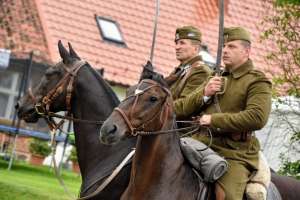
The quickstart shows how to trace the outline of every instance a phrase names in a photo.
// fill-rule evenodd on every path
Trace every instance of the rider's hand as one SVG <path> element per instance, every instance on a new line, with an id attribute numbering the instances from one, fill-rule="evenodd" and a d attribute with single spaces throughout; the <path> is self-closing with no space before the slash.
<path id="1" fill-rule="evenodd" d="M 200 125 L 207 126 L 209 126 L 211 123 L 211 115 L 204 115 L 200 117 L 199 121 Z"/>
<path id="2" fill-rule="evenodd" d="M 211 78 L 206 85 L 204 91 L 204 95 L 210 97 L 208 96 L 213 96 L 217 92 L 221 91 L 222 83 L 222 78 L 218 76 L 215 76 Z"/>

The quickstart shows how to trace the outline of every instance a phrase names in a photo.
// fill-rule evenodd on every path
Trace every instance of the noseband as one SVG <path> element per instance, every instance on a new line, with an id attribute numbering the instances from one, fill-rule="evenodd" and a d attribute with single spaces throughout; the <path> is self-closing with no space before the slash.
<path id="1" fill-rule="evenodd" d="M 163 87 L 154 81 L 147 79 L 143 80 L 142 80 L 135 91 L 135 94 L 127 97 L 123 102 L 130 98 L 131 97 L 135 97 L 134 102 L 132 107 L 130 111 L 128 116 L 120 107 L 116 107 L 114 110 L 118 112 L 122 117 L 124 120 L 130 131 L 130 135 L 134 136 L 141 135 L 142 135 L 140 131 L 145 131 L 149 124 L 155 120 L 159 115 L 160 119 L 159 118 L 160 123 L 159 130 L 163 127 L 167 120 L 170 107 L 171 106 L 167 100 L 167 99 L 171 97 L 170 91 Z M 133 125 L 129 119 L 133 119 L 132 114 L 136 106 L 138 101 L 138 97 L 142 95 L 148 90 L 155 87 L 158 87 L 162 89 L 167 95 L 164 100 L 162 106 L 162 108 L 160 112 L 155 113 L 153 117 L 145 123 L 143 123 L 137 127 L 133 126 Z M 142 90 L 138 88 L 142 83 L 147 83 L 151 85 Z"/>

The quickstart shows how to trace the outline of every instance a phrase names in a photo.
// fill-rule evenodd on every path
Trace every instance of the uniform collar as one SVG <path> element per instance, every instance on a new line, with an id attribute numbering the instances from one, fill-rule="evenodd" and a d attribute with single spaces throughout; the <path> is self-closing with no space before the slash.
<path id="1" fill-rule="evenodd" d="M 181 63 L 178 67 L 175 68 L 175 74 L 177 74 L 181 76 L 184 76 L 186 74 L 187 70 L 188 70 L 192 67 L 191 66 L 194 62 L 201 61 L 202 61 L 202 57 L 199 55 L 196 56 L 190 59 L 185 62 Z"/>
<path id="2" fill-rule="evenodd" d="M 232 74 L 234 78 L 239 78 L 244 75 L 248 73 L 252 68 L 253 70 L 253 65 L 252 60 L 248 59 L 246 62 L 236 69 L 232 71 Z"/>
<path id="3" fill-rule="evenodd" d="M 196 56 L 180 64 L 179 67 L 184 67 L 188 65 L 190 65 L 197 61 L 202 61 L 202 57 L 199 55 Z"/>

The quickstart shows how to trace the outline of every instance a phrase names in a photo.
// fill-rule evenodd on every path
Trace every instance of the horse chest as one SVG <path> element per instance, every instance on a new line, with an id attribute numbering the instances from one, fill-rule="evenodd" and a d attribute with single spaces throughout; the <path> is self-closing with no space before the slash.
<path id="1" fill-rule="evenodd" d="M 184 199 L 187 200 L 195 200 L 198 193 L 197 179 L 193 175 L 190 171 L 184 163 L 183 165 L 176 170 L 171 172 L 166 169 L 166 173 L 162 172 L 160 177 L 152 177 L 152 179 L 145 180 L 146 176 L 144 180 L 132 179 L 127 190 L 124 194 L 121 199 L 124 200 L 167 200 L 165 199 L 180 200 Z"/>

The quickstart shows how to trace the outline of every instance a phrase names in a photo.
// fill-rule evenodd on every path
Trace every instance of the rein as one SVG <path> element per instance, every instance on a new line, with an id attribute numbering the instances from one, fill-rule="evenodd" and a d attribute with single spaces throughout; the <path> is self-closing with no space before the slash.
<path id="1" fill-rule="evenodd" d="M 56 130 L 59 129 L 64 122 L 64 120 L 69 120 L 74 122 L 78 122 L 102 125 L 104 121 L 94 121 L 75 118 L 70 115 L 71 111 L 71 100 L 73 88 L 74 80 L 80 68 L 86 64 L 85 60 L 80 62 L 76 63 L 74 67 L 70 70 L 62 63 L 63 68 L 66 70 L 66 74 L 63 77 L 55 86 L 52 90 L 38 101 L 33 94 L 31 89 L 29 89 L 29 96 L 35 106 L 35 111 L 46 120 L 51 131 L 51 138 L 52 160 L 55 174 L 60 184 L 63 188 L 66 194 L 72 199 L 74 199 L 74 197 L 68 189 L 59 173 L 57 165 L 55 158 L 56 146 L 55 142 Z M 125 158 L 113 171 L 97 188 L 96 190 L 87 196 L 75 198 L 75 199 L 80 200 L 89 199 L 99 194 L 118 174 L 124 166 L 131 159 L 134 154 L 135 150 L 132 150 Z M 66 115 L 61 115 L 51 112 L 50 111 L 50 107 L 53 102 L 60 95 L 65 91 L 66 89 L 66 95 L 65 99 L 67 108 L 67 112 Z M 63 119 L 57 124 L 53 119 L 53 117 Z"/>
<path id="2" fill-rule="evenodd" d="M 84 197 L 74 197 L 66 186 L 61 176 L 60 176 L 55 158 L 56 147 L 55 142 L 56 130 L 58 129 L 62 131 L 60 127 L 66 119 L 74 122 L 78 122 L 96 124 L 102 125 L 104 121 L 97 121 L 87 120 L 75 118 L 71 116 L 71 100 L 73 89 L 74 80 L 80 68 L 86 64 L 86 61 L 78 61 L 75 65 L 71 70 L 66 67 L 64 63 L 61 64 L 66 71 L 66 73 L 63 77 L 49 93 L 45 96 L 41 98 L 41 102 L 37 101 L 32 92 L 30 88 L 29 92 L 29 96 L 32 100 L 35 106 L 35 111 L 45 119 L 51 131 L 51 140 L 52 158 L 55 174 L 60 184 L 63 188 L 66 194 L 72 199 L 80 200 L 89 199 L 97 195 L 118 175 L 121 170 L 128 162 L 134 154 L 135 150 L 132 150 L 118 166 L 114 170 L 98 187 L 95 191 L 88 195 Z M 66 89 L 66 95 L 65 99 L 67 108 L 67 113 L 63 116 L 49 111 L 51 104 L 58 96 L 64 92 Z M 53 117 L 63 119 L 57 124 L 53 119 Z"/>
<path id="3" fill-rule="evenodd" d="M 135 152 L 135 148 L 130 151 L 129 153 L 123 160 L 114 170 L 111 174 L 111 175 L 107 177 L 97 189 L 92 193 L 86 196 L 77 198 L 76 200 L 85 200 L 93 197 L 100 193 L 118 174 L 122 169 L 130 160 L 134 156 Z"/>
<path id="4" fill-rule="evenodd" d="M 78 61 L 72 69 L 67 68 L 64 63 L 60 62 L 57 65 L 61 64 L 66 72 L 62 79 L 56 84 L 54 88 L 50 90 L 47 94 L 38 101 L 33 94 L 31 89 L 29 89 L 29 96 L 34 104 L 35 106 L 35 111 L 45 119 L 51 131 L 51 138 L 52 160 L 55 174 L 60 184 L 71 199 L 76 199 L 71 193 L 66 186 L 64 182 L 59 173 L 57 165 L 55 158 L 56 147 L 55 142 L 56 131 L 57 129 L 61 130 L 61 126 L 64 122 L 65 119 L 74 121 L 75 122 L 81 122 L 97 124 L 103 124 L 103 121 L 94 121 L 78 119 L 71 116 L 71 100 L 73 89 L 74 84 L 74 80 L 82 66 L 83 66 L 88 62 L 84 61 Z M 50 107 L 53 101 L 60 95 L 66 90 L 66 95 L 65 99 L 67 110 L 67 112 L 65 116 L 60 115 L 50 112 Z M 61 118 L 62 120 L 58 123 L 55 122 L 52 117 Z M 99 186 L 104 187 L 96 193 L 92 193 L 95 195 L 99 193 L 107 184 L 105 181 L 106 185 L 102 184 Z M 117 175 L 114 172 L 113 177 Z"/>
<path id="5" fill-rule="evenodd" d="M 71 102 L 70 104 L 73 88 L 74 78 L 76 77 L 78 72 L 80 68 L 86 64 L 86 61 L 76 63 L 74 68 L 70 70 L 63 65 L 64 69 L 68 72 L 66 74 L 47 95 L 41 98 L 41 102 L 38 102 L 31 91 L 29 95 L 34 103 L 36 112 L 44 118 L 45 118 L 51 130 L 52 163 L 53 162 L 55 174 L 60 184 L 71 199 L 74 199 L 73 195 L 70 192 L 64 183 L 59 173 L 57 166 L 56 161 L 54 157 L 56 150 L 55 140 L 56 130 L 59 129 L 64 122 L 64 120 L 69 120 L 75 122 L 88 123 L 93 124 L 97 124 L 102 125 L 105 121 L 97 121 L 87 120 L 75 118 L 70 115 L 71 111 Z M 189 135 L 195 132 L 199 129 L 200 125 L 195 122 L 197 121 L 177 121 L 181 123 L 192 124 L 192 126 L 188 127 L 162 131 L 163 130 L 153 131 L 143 131 L 147 126 L 150 123 L 154 120 L 159 116 L 160 118 L 160 127 L 161 129 L 166 122 L 168 117 L 168 113 L 171 105 L 166 101 L 171 95 L 169 91 L 166 88 L 162 87 L 153 81 L 147 80 L 149 81 L 144 80 L 142 81 L 154 84 L 143 90 L 136 89 L 134 97 L 135 97 L 134 106 L 130 113 L 130 117 L 132 117 L 132 111 L 137 103 L 139 95 L 150 89 L 154 87 L 158 87 L 162 88 L 167 95 L 163 102 L 163 107 L 162 112 L 157 113 L 147 122 L 136 128 L 132 125 L 124 111 L 118 107 L 114 109 L 120 113 L 126 122 L 131 131 L 131 136 L 144 135 L 149 135 L 160 134 L 173 133 L 177 131 L 192 130 L 184 134 L 184 136 Z M 108 176 L 96 190 L 90 194 L 86 196 L 77 198 L 77 200 L 82 200 L 91 198 L 95 196 L 101 192 L 113 179 L 120 172 L 123 167 L 133 156 L 135 151 L 133 149 L 126 157 L 115 169 L 110 176 Z M 65 116 L 50 112 L 50 108 L 51 104 L 59 95 L 63 93 L 65 87 L 67 92 L 66 99 L 67 112 Z M 53 117 L 63 119 L 57 124 L 53 119 Z M 132 97 L 131 95 L 125 99 Z"/>
<path id="6" fill-rule="evenodd" d="M 47 117 L 52 117 L 57 118 L 64 119 L 75 122 L 80 122 L 84 123 L 95 124 L 101 125 L 105 122 L 104 121 L 88 120 L 83 119 L 75 118 L 71 116 L 65 115 L 60 115 L 53 112 L 46 112 L 48 113 L 42 112 L 38 112 L 37 108 L 36 111 L 39 115 Z"/>
<path id="7" fill-rule="evenodd" d="M 121 115 L 130 131 L 130 135 L 133 136 L 141 135 L 142 136 L 152 135 L 163 134 L 174 133 L 178 131 L 183 131 L 190 130 L 189 132 L 182 135 L 181 137 L 187 136 L 192 134 L 196 132 L 201 128 L 206 128 L 211 136 L 212 138 L 211 130 L 208 128 L 210 127 L 202 126 L 196 121 L 175 121 L 178 122 L 183 123 L 192 124 L 192 126 L 181 128 L 176 128 L 169 130 L 160 130 L 166 122 L 170 105 L 167 101 L 167 99 L 171 97 L 171 94 L 168 89 L 165 88 L 158 84 L 154 81 L 146 79 L 142 80 L 135 91 L 135 94 L 128 97 L 124 100 L 122 101 L 126 101 L 129 97 L 134 97 L 134 103 L 130 111 L 129 112 L 129 116 L 119 107 L 115 107 L 114 111 L 116 111 Z M 142 124 L 137 127 L 134 127 L 132 123 L 131 123 L 129 119 L 132 118 L 132 112 L 134 109 L 137 103 L 138 99 L 139 96 L 145 93 L 145 92 L 154 87 L 158 87 L 162 89 L 167 95 L 162 104 L 163 108 L 162 107 L 161 112 L 156 113 L 152 118 L 145 123 Z M 157 118 L 160 113 L 160 127 L 158 131 L 144 131 L 148 124 Z M 144 82 L 151 84 L 150 86 L 142 90 L 138 87 Z"/>

